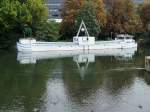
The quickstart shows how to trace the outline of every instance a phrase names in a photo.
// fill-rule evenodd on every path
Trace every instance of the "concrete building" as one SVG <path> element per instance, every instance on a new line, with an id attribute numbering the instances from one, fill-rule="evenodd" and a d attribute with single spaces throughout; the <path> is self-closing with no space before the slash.
<path id="1" fill-rule="evenodd" d="M 63 5 L 63 1 L 65 0 L 47 0 L 47 4 L 46 4 L 49 10 L 49 18 L 57 19 L 61 19 L 61 12 Z"/>

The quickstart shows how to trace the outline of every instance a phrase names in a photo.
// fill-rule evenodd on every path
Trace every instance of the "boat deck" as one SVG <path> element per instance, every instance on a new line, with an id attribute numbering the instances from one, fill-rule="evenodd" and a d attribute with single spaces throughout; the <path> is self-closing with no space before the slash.
<path id="1" fill-rule="evenodd" d="M 79 45 L 73 42 L 45 42 L 37 41 L 37 42 L 32 44 L 32 45 L 36 44 L 37 45 L 42 45 L 55 46 L 55 45 L 58 46 L 58 45 L 61 46 L 79 46 Z M 107 44 L 111 44 L 116 43 L 114 44 L 122 42 L 120 41 L 96 41 L 94 45 L 98 45 L 102 44 L 100 45 Z"/>

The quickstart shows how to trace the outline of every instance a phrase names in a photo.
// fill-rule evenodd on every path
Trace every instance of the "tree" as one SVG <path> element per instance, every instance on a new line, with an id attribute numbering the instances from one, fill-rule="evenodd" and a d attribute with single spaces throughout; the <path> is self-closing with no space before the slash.
<path id="1" fill-rule="evenodd" d="M 148 4 L 144 4 L 139 7 L 139 9 L 140 17 L 141 17 L 144 28 L 147 29 L 150 23 L 150 3 Z"/>
<path id="2" fill-rule="evenodd" d="M 90 36 L 94 36 L 97 37 L 100 31 L 100 25 L 97 18 L 96 14 L 97 12 L 95 5 L 92 1 L 86 1 L 83 6 L 79 9 L 76 15 L 75 19 L 74 32 L 77 32 L 81 22 L 83 20 L 85 23 Z"/>
<path id="3" fill-rule="evenodd" d="M 141 23 L 140 18 L 135 11 L 135 9 L 134 4 L 132 0 L 105 0 L 107 11 L 107 24 L 106 26 L 107 32 L 125 33 L 133 33 L 141 30 Z"/>
<path id="4" fill-rule="evenodd" d="M 96 8 L 96 16 L 98 21 L 100 25 L 104 26 L 105 25 L 107 21 L 106 16 L 106 12 L 105 12 L 103 0 L 93 0 L 94 7 Z M 90 1 L 91 0 L 89 0 L 89 1 Z"/>
<path id="5" fill-rule="evenodd" d="M 1 29 L 4 30 L 8 30 L 6 31 L 12 30 L 18 27 L 17 25 L 23 23 L 31 22 L 32 20 L 32 18 L 30 13 L 27 8 L 25 4 L 19 4 L 21 3 L 17 1 L 5 0 L 1 2 L 0 15 L 0 20 L 2 21 L 1 24 L 3 28 Z"/>
<path id="6" fill-rule="evenodd" d="M 79 13 L 79 12 L 83 12 L 79 9 L 83 8 L 84 5 L 85 7 L 85 3 L 87 6 L 87 2 L 89 2 L 93 4 L 90 6 L 92 9 L 92 11 L 94 7 L 96 9 L 94 9 L 96 13 L 95 12 L 95 16 L 94 14 L 95 18 L 99 25 L 103 26 L 104 24 L 105 26 L 106 20 L 106 15 L 104 9 L 104 5 L 102 0 L 91 0 L 93 1 L 89 0 L 65 0 L 64 5 L 63 12 L 62 10 L 62 15 L 63 21 L 61 27 L 61 33 L 66 36 L 72 37 L 75 33 L 74 28 L 73 28 L 75 24 L 75 17 L 76 19 Z M 87 10 L 90 12 L 90 9 Z M 88 15 L 85 16 L 88 17 Z"/>
<path id="7" fill-rule="evenodd" d="M 30 11 L 30 12 L 32 16 L 32 27 L 35 33 L 36 29 L 36 26 L 40 23 L 44 21 L 47 21 L 48 15 L 48 11 L 47 6 L 46 8 L 44 1 L 46 0 L 27 0 L 26 3 L 27 6 L 29 11 Z"/>
<path id="8" fill-rule="evenodd" d="M 1 0 L 0 3 L 0 39 L 0 48 L 2 45 L 6 46 L 16 42 L 16 39 L 22 36 L 20 35 L 23 34 L 24 26 L 29 26 L 34 32 L 35 33 L 37 29 L 36 29 L 39 23 L 40 24 L 42 22 L 47 20 L 47 17 L 48 13 L 46 6 L 44 5 L 44 1 L 46 0 Z"/>
<path id="9" fill-rule="evenodd" d="M 143 25 L 143 27 L 145 31 L 144 32 L 144 36 L 147 40 L 145 41 L 149 42 L 150 41 L 149 38 L 146 37 L 150 37 L 150 2 L 147 1 L 147 2 L 139 6 L 139 12 Z"/>
<path id="10" fill-rule="evenodd" d="M 28 22 L 31 22 L 32 21 L 32 17 L 25 4 L 21 4 L 20 2 L 16 0 L 17 1 L 9 0 L 2 0 L 0 3 L 0 32 L 0 47 L 4 47 L 9 45 L 13 42 L 15 42 L 17 38 L 16 37 L 18 36 L 13 36 L 14 33 L 18 33 L 21 32 L 22 27 L 21 29 L 22 24 L 24 24 Z"/>
<path id="11" fill-rule="evenodd" d="M 61 31 L 62 35 L 67 36 L 72 36 L 73 34 L 73 27 L 72 27 L 75 23 L 75 17 L 78 9 L 80 9 L 80 8 L 83 4 L 84 0 L 65 0 L 64 5 L 62 12 L 62 19 L 63 19 L 61 27 Z"/>
<path id="12" fill-rule="evenodd" d="M 48 41 L 57 41 L 60 37 L 59 30 L 60 32 L 60 24 L 53 21 L 48 21 L 46 22 L 45 22 L 41 24 L 40 23 L 37 27 L 36 36 L 39 38 L 37 39 Z"/>

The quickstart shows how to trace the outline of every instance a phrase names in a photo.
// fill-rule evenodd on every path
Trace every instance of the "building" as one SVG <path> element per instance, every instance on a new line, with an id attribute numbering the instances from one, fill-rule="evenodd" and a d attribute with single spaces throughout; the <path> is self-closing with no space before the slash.
<path id="1" fill-rule="evenodd" d="M 48 6 L 49 12 L 49 18 L 56 19 L 61 19 L 61 12 L 63 5 L 63 1 L 65 0 L 47 0 L 47 4 L 46 5 Z"/>

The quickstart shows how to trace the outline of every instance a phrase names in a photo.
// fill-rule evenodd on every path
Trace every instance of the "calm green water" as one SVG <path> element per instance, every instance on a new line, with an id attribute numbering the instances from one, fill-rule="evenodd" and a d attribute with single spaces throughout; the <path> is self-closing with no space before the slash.
<path id="1" fill-rule="evenodd" d="M 0 52 L 0 112 L 150 112 L 150 73 L 149 73 L 142 69 L 144 65 L 145 56 L 150 55 L 150 51 L 149 48 L 139 49 L 132 57 L 124 58 L 125 57 L 104 56 L 96 56 L 94 62 L 87 63 L 78 63 L 73 61 L 73 57 L 63 58 L 54 58 L 40 59 L 33 63 L 23 64 L 17 58 L 18 53 L 14 51 L 6 51 Z"/>

